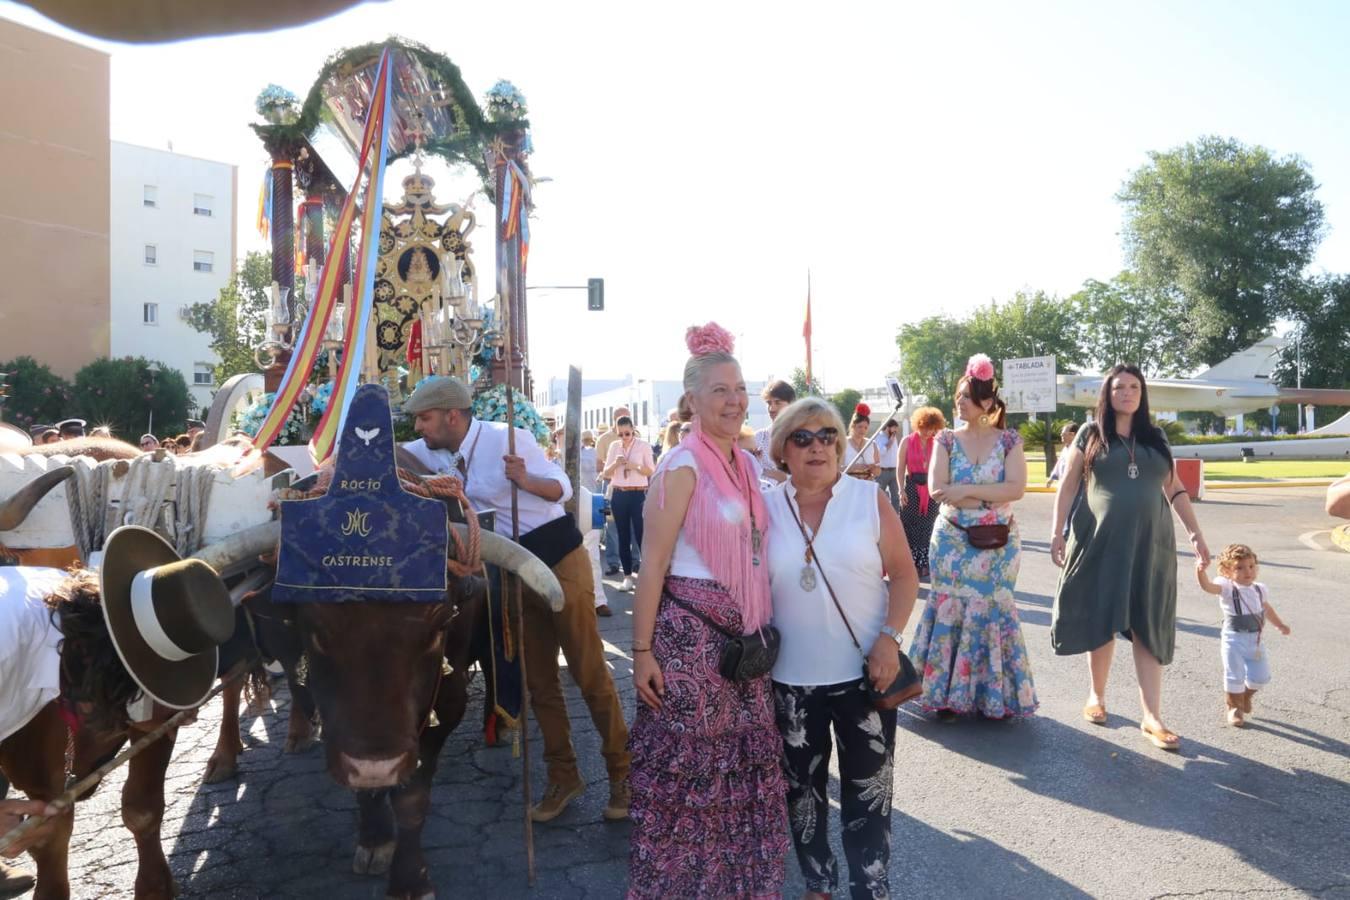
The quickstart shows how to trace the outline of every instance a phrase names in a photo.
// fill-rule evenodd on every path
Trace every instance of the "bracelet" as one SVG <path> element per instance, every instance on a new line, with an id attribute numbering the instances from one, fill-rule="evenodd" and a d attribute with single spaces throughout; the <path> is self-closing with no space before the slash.
<path id="1" fill-rule="evenodd" d="M 1172 504 L 1176 497 L 1182 494 L 1188 493 L 1187 489 L 1183 487 L 1179 489 L 1175 492 L 1169 497 L 1169 504 Z"/>
<path id="2" fill-rule="evenodd" d="M 649 645 L 645 647 L 640 647 L 634 646 L 629 649 L 634 653 L 652 652 L 652 647 Z"/>

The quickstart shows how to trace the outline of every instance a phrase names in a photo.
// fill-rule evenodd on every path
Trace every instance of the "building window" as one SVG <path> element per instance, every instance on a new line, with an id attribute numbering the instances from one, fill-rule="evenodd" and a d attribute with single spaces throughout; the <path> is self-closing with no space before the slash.
<path id="1" fill-rule="evenodd" d="M 213 272 L 214 258 L 214 254 L 210 251 L 206 251 L 194 250 L 193 257 L 193 267 L 196 272 Z"/>
<path id="2" fill-rule="evenodd" d="M 157 195 L 157 187 L 153 185 L 145 185 L 143 188 L 143 206 L 149 208 L 157 208 L 158 204 Z"/>
<path id="3" fill-rule="evenodd" d="M 195 215 L 209 217 L 213 216 L 213 199 L 210 195 L 200 194 L 194 194 L 194 199 L 193 203 Z"/>
<path id="4" fill-rule="evenodd" d="M 150 325 L 158 325 L 158 303 L 151 302 L 147 302 L 143 304 L 143 324 Z"/>
<path id="5" fill-rule="evenodd" d="M 146 265 L 157 266 L 157 246 L 153 244 L 146 244 L 144 247 L 144 261 Z"/>
<path id="6" fill-rule="evenodd" d="M 213 383 L 213 366 L 206 363 L 194 363 L 193 384 L 196 386 L 211 386 Z"/>

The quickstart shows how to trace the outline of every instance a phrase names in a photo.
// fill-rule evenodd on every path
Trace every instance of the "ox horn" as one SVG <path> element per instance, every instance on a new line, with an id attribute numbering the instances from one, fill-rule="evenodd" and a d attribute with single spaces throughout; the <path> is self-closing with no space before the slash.
<path id="1" fill-rule="evenodd" d="M 219 573 L 275 550 L 281 535 L 281 522 L 270 521 L 253 526 L 199 550 L 192 556 L 205 562 Z"/>
<path id="2" fill-rule="evenodd" d="M 553 572 L 540 560 L 522 546 L 490 531 L 481 531 L 480 543 L 481 555 L 484 560 L 517 575 L 528 588 L 540 597 L 556 612 L 563 610 L 564 598 L 561 586 Z M 254 526 L 200 550 L 193 556 L 206 562 L 219 572 L 273 550 L 280 538 L 281 530 L 280 522 L 273 521 Z M 467 541 L 468 529 L 465 524 L 451 523 L 450 527 L 456 529 Z"/>
<path id="3" fill-rule="evenodd" d="M 483 560 L 517 575 L 528 588 L 544 600 L 555 613 L 563 609 L 565 600 L 561 586 L 553 572 L 536 556 L 520 545 L 491 531 L 482 530 L 480 541 L 480 550 Z M 463 538 L 468 539 L 468 526 L 458 523 L 451 523 L 450 527 L 458 530 Z"/>
<path id="4" fill-rule="evenodd" d="M 0 504 L 0 531 L 10 531 L 18 528 L 41 500 L 49 491 L 74 473 L 74 468 L 69 464 L 47 471 L 26 484 L 18 491 Z"/>

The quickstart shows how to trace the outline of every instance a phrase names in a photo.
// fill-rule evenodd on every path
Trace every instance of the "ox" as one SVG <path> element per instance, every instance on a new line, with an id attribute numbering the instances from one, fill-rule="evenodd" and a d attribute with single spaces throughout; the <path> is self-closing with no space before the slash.
<path id="1" fill-rule="evenodd" d="M 487 617 L 485 584 L 478 578 L 453 579 L 444 602 L 366 602 L 273 604 L 268 589 L 247 600 L 253 613 L 290 621 L 299 635 L 308 663 L 308 683 L 323 722 L 327 769 L 337 784 L 357 791 L 359 826 L 352 867 L 359 874 L 389 873 L 386 896 L 397 898 L 433 898 L 434 892 L 421 847 L 421 836 L 440 750 L 466 711 L 468 664 L 482 656 Z M 558 610 L 564 597 L 554 574 L 526 549 L 487 530 L 481 534 L 483 560 L 518 575 L 526 586 Z M 274 539 L 280 537 L 280 523 L 271 523 Z"/>

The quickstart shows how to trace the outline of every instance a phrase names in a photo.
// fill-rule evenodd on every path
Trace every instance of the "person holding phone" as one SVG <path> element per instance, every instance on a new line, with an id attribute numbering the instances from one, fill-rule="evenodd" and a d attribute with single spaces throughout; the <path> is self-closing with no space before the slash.
<path id="1" fill-rule="evenodd" d="M 632 548 L 634 541 L 640 546 L 642 541 L 644 503 L 650 477 L 656 467 L 651 445 L 637 437 L 632 419 L 623 415 L 616 422 L 617 439 L 610 444 L 602 477 L 610 481 L 613 487 L 611 502 L 618 538 L 620 560 L 624 577 L 621 590 L 631 592 L 636 586 Z"/>

